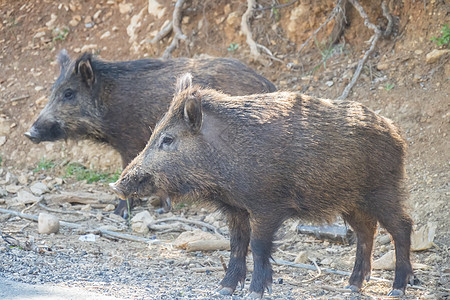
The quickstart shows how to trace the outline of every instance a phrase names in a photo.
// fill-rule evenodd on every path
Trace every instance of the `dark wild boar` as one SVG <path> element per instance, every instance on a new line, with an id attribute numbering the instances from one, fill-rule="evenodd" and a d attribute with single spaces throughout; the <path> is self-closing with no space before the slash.
<path id="1" fill-rule="evenodd" d="M 166 60 L 150 59 L 122 62 L 108 62 L 97 59 L 90 54 L 85 53 L 75 60 L 71 60 L 66 51 L 62 50 L 58 57 L 61 73 L 51 89 L 50 100 L 25 136 L 35 143 L 65 139 L 88 139 L 110 145 L 121 154 L 123 168 L 129 164 L 134 157 L 144 148 L 157 121 L 167 109 L 173 97 L 176 79 L 180 75 L 190 71 L 195 77 L 194 83 L 223 91 L 232 95 L 244 95 L 271 92 L 277 90 L 273 84 L 236 59 L 220 58 L 211 58 L 197 59 L 181 58 Z M 121 201 L 115 212 L 125 217 L 127 213 L 126 201 Z"/>
<path id="2" fill-rule="evenodd" d="M 270 260 L 274 235 L 284 220 L 294 217 L 317 221 L 331 221 L 339 214 L 355 230 L 357 238 L 356 260 L 348 288 L 357 292 L 370 274 L 373 242 L 378 222 L 391 234 L 395 243 L 396 263 L 394 283 L 390 295 L 401 295 L 413 273 L 409 255 L 412 220 L 404 209 L 405 191 L 405 143 L 398 130 L 391 122 L 356 102 L 324 100 L 288 92 L 232 97 L 213 90 L 191 87 L 190 75 L 185 75 L 179 81 L 177 91 L 168 111 L 157 125 L 146 147 L 126 168 L 117 182 L 110 186 L 122 198 L 135 194 L 141 196 L 161 192 L 175 198 L 193 195 L 215 205 L 227 216 L 231 242 L 231 256 L 227 272 L 220 285 L 219 293 L 231 295 L 239 282 L 243 284 L 246 274 L 246 257 L 249 243 L 253 254 L 254 268 L 250 289 L 251 297 L 262 297 L 264 290 L 271 290 L 272 274 Z"/>

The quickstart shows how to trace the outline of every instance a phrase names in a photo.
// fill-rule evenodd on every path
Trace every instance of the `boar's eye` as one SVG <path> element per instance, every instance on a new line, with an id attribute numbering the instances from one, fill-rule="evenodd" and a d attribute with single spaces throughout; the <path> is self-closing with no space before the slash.
<path id="1" fill-rule="evenodd" d="M 162 148 L 162 149 L 169 146 L 173 143 L 174 138 L 169 136 L 166 136 L 162 137 L 162 138 L 160 142 L 160 148 Z"/>
<path id="2" fill-rule="evenodd" d="M 70 89 L 68 89 L 64 91 L 64 100 L 72 100 L 74 97 L 74 92 Z"/>
<path id="3" fill-rule="evenodd" d="M 167 145 L 168 145 L 172 144 L 173 140 L 173 138 L 168 136 L 165 136 L 162 141 L 162 144 Z"/>

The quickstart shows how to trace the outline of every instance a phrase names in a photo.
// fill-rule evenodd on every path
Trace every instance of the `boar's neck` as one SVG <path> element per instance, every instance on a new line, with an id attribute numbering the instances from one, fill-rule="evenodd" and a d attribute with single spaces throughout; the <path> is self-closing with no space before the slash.
<path id="1" fill-rule="evenodd" d="M 98 61 L 94 65 L 100 76 L 99 82 L 102 86 L 101 93 L 98 97 L 101 107 L 101 119 L 102 135 L 93 138 L 98 141 L 109 144 L 120 153 L 125 167 L 144 147 L 156 122 L 165 110 L 173 92 L 172 84 L 162 89 L 161 85 L 155 88 L 154 80 L 158 83 L 158 78 L 163 67 L 163 62 L 156 60 L 138 60 L 136 61 L 110 63 Z"/>

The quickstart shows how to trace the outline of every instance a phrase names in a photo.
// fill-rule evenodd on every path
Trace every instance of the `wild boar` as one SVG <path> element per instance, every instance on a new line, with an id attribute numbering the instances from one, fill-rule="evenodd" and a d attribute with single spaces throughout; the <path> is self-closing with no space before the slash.
<path id="1" fill-rule="evenodd" d="M 195 76 L 194 82 L 202 86 L 217 89 L 232 95 L 243 95 L 276 91 L 276 87 L 269 81 L 238 60 L 227 58 L 207 58 L 199 59 L 179 58 L 166 60 L 152 59 L 118 62 L 109 62 L 101 60 L 85 52 L 75 60 L 71 60 L 66 51 L 62 50 L 59 55 L 60 74 L 51 90 L 50 100 L 25 136 L 35 143 L 65 139 L 87 139 L 106 144 L 118 151 L 122 159 L 123 169 L 144 148 L 157 121 L 167 109 L 174 94 L 176 78 L 180 75 L 189 71 Z M 127 201 L 121 201 L 116 209 L 115 213 L 127 217 Z M 135 201 L 130 200 L 131 208 Z"/>

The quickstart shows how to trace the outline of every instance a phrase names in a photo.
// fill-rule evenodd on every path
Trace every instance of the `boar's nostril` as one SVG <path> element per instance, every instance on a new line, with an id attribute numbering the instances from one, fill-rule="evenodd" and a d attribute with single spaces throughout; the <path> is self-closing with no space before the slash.
<path id="1" fill-rule="evenodd" d="M 35 133 L 31 131 L 31 132 L 29 131 L 27 132 L 25 132 L 24 135 L 32 141 L 32 142 L 37 144 L 40 143 L 41 140 L 40 139 L 36 134 L 35 136 Z"/>
<path id="2" fill-rule="evenodd" d="M 126 198 L 125 194 L 124 193 L 121 189 L 119 189 L 116 183 L 118 182 L 114 183 L 110 183 L 109 185 L 112 190 L 123 200 L 127 199 Z"/>

